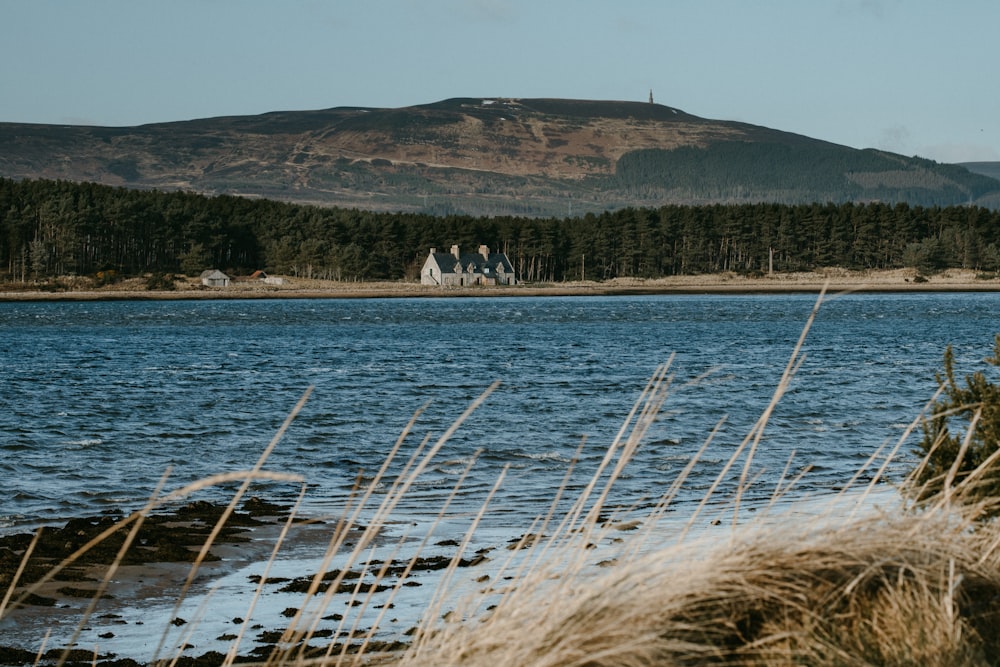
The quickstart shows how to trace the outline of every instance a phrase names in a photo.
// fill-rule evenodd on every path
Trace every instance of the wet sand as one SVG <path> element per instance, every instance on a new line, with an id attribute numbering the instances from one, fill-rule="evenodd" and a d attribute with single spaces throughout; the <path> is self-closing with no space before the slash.
<path id="1" fill-rule="evenodd" d="M 213 299 L 255 299 L 394 298 L 577 296 L 597 296 L 643 294 L 705 294 L 818 293 L 825 287 L 828 292 L 979 292 L 1000 291 L 1000 276 L 985 276 L 969 270 L 950 270 L 930 276 L 920 276 L 912 269 L 884 271 L 854 271 L 828 269 L 823 271 L 779 274 L 751 277 L 728 273 L 669 277 L 656 279 L 621 278 L 605 281 L 577 281 L 557 283 L 530 283 L 513 286 L 442 287 L 421 285 L 415 282 L 344 282 L 290 277 L 281 285 L 235 281 L 226 288 L 210 288 L 202 286 L 194 279 L 178 283 L 174 291 L 147 291 L 141 278 L 94 290 L 83 284 L 71 289 L 48 290 L 16 289 L 0 286 L 0 301 L 192 300 Z"/>
<path id="2" fill-rule="evenodd" d="M 297 521 L 281 544 L 282 560 L 274 566 L 252 622 L 243 623 L 250 601 L 289 509 L 251 498 L 231 518 L 196 573 L 182 609 L 174 609 L 199 548 L 225 508 L 204 502 L 193 502 L 175 511 L 149 516 L 76 641 L 68 643 L 111 563 L 117 560 L 125 530 L 117 532 L 46 583 L 40 580 L 49 570 L 98 533 L 120 523 L 121 515 L 71 519 L 62 527 L 47 527 L 22 572 L 17 571 L 32 535 L 14 534 L 0 537 L 0 595 L 7 590 L 17 575 L 17 585 L 0 622 L 0 665 L 32 664 L 41 651 L 43 665 L 58 661 L 66 648 L 72 649 L 67 664 L 95 664 L 105 667 L 134 667 L 152 662 L 158 642 L 169 637 L 160 656 L 178 653 L 177 643 L 187 646 L 180 664 L 217 664 L 241 631 L 246 633 L 241 647 L 242 661 L 265 659 L 275 651 L 279 637 L 303 601 L 331 537 L 334 526 L 323 521 Z M 425 558 L 412 569 L 415 580 L 422 571 L 438 569 L 436 559 Z M 345 581 L 338 593 L 351 593 L 362 574 L 356 573 Z M 328 614 L 325 625 L 333 628 L 345 612 Z M 315 635 L 320 644 L 332 632 L 329 628 Z M 455 549 L 447 549 L 441 557 L 449 560 Z M 348 532 L 350 543 L 360 532 Z"/>

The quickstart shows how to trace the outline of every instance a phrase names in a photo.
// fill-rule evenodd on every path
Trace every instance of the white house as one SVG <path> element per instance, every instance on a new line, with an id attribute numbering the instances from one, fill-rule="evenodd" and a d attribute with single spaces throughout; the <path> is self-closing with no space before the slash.
<path id="1" fill-rule="evenodd" d="M 421 285 L 452 286 L 481 285 L 515 285 L 515 277 L 512 265 L 504 253 L 492 253 L 486 245 L 480 245 L 477 253 L 461 253 L 459 245 L 452 245 L 450 253 L 440 253 L 432 247 L 421 271 Z"/>

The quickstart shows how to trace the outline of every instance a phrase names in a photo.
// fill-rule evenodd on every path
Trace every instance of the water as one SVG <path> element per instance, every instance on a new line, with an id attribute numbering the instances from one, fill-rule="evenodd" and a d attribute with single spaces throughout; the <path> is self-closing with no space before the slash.
<path id="1" fill-rule="evenodd" d="M 302 474 L 309 485 L 305 513 L 336 514 L 360 470 L 372 475 L 414 412 L 427 405 L 404 449 L 411 450 L 427 433 L 437 437 L 495 379 L 503 383 L 459 430 L 399 511 L 402 516 L 433 513 L 470 461 L 476 461 L 457 501 L 459 510 L 476 508 L 505 466 L 511 467 L 492 520 L 516 530 L 544 510 L 584 437 L 582 459 L 571 485 L 582 487 L 658 364 L 673 355 L 674 388 L 613 501 L 625 505 L 655 501 L 723 417 L 724 423 L 679 502 L 698 500 L 766 406 L 814 304 L 814 296 L 685 296 L 616 297 L 20 303 L 0 303 L 0 531 L 11 532 L 113 509 L 139 509 L 169 468 L 168 490 L 208 475 L 251 467 L 307 387 L 315 391 L 268 462 L 267 469 Z M 769 496 L 790 460 L 789 474 L 803 473 L 800 493 L 837 489 L 883 443 L 896 440 L 932 395 L 945 346 L 952 343 L 962 372 L 981 369 L 998 328 L 999 294 L 870 294 L 839 297 L 824 304 L 805 344 L 806 359 L 768 427 L 751 471 L 757 480 L 750 495 Z M 258 484 L 252 492 L 273 501 L 292 500 L 299 492 L 295 483 Z M 897 480 L 912 459 L 905 453 L 889 477 Z M 232 489 L 209 490 L 199 497 L 223 500 Z"/>
<path id="2" fill-rule="evenodd" d="M 673 385 L 663 411 L 610 499 L 611 506 L 643 508 L 664 493 L 718 423 L 718 433 L 675 503 L 677 521 L 685 521 L 767 405 L 816 300 L 811 295 L 546 298 L 0 303 L 0 532 L 16 532 L 111 510 L 127 512 L 140 508 L 169 468 L 168 490 L 213 474 L 251 468 L 307 387 L 315 390 L 267 463 L 267 469 L 301 475 L 308 485 L 303 513 L 319 517 L 340 515 L 359 471 L 370 479 L 415 411 L 423 409 L 403 449 L 411 452 L 424 436 L 437 437 L 496 379 L 502 384 L 454 435 L 396 511 L 374 555 L 385 559 L 410 557 L 398 540 L 436 531 L 423 555 L 453 556 L 458 539 L 505 468 L 508 476 L 467 550 L 493 549 L 491 562 L 457 576 L 458 591 L 480 589 L 481 576 L 507 559 L 503 544 L 527 531 L 534 517 L 544 513 L 580 447 L 567 497 L 584 486 L 656 367 L 673 355 Z M 806 358 L 770 422 L 752 465 L 749 500 L 768 498 L 784 476 L 802 476 L 783 514 L 798 522 L 811 522 L 809 495 L 823 507 L 883 443 L 895 443 L 932 395 L 945 346 L 952 343 L 961 373 L 982 369 L 997 330 L 998 294 L 847 295 L 824 303 L 804 346 Z M 151 571 L 121 580 L 77 644 L 148 662 L 191 644 L 189 655 L 228 650 L 235 617 L 250 617 L 251 577 L 261 575 L 276 529 L 255 531 L 252 543 L 230 551 L 176 609 L 170 567 L 162 591 L 149 593 Z M 86 600 L 67 599 L 55 608 L 30 607 L 0 621 L 4 642 L 36 652 L 47 632 L 52 646 L 69 644 Z M 376 637 L 397 640 L 423 617 L 440 582 L 439 573 L 418 573 L 417 588 L 404 587 Z M 284 545 L 271 577 L 296 577 L 319 571 L 330 523 L 302 529 L 306 534 Z M 252 628 L 281 629 L 289 622 L 284 610 L 304 605 L 303 596 L 270 585 L 252 615 Z M 251 492 L 270 501 L 294 500 L 298 484 L 258 483 Z M 443 523 L 429 525 L 468 466 L 472 468 Z M 897 481 L 915 461 L 907 444 L 887 475 Z M 743 466 L 742 460 L 720 484 L 720 502 L 733 493 Z M 234 486 L 200 491 L 198 499 L 226 501 Z M 380 606 L 357 611 L 359 627 L 372 627 Z M 253 632 L 242 640 L 241 652 L 268 642 Z M 328 611 L 355 609 L 339 593 Z M 656 532 L 667 542 L 676 534 L 668 520 Z M 607 540 L 594 549 L 594 563 L 609 556 Z M 173 615 L 200 621 L 175 629 Z M 697 528 L 719 535 L 704 517 Z"/>

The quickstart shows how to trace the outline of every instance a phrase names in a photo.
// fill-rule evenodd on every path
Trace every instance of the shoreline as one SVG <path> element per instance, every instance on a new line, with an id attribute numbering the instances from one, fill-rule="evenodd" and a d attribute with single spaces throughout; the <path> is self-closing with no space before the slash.
<path id="1" fill-rule="evenodd" d="M 872 272 L 858 272 L 831 269 L 817 272 L 777 274 L 761 277 L 744 277 L 731 273 L 671 277 L 655 279 L 621 278 L 604 281 L 578 281 L 559 283 L 538 283 L 497 287 L 482 286 L 452 287 L 425 286 L 415 282 L 343 282 L 289 277 L 286 285 L 272 286 L 248 282 L 234 282 L 227 288 L 206 288 L 191 279 L 175 290 L 145 290 L 142 279 L 133 279 L 111 287 L 71 289 L 64 291 L 32 290 L 7 291 L 0 287 L 0 302 L 158 300 L 308 299 L 417 298 L 506 297 L 568 297 L 644 295 L 775 294 L 818 293 L 825 288 L 830 293 L 855 292 L 868 293 L 919 292 L 1000 292 L 1000 278 L 979 278 L 976 272 L 968 270 L 950 270 L 923 278 L 913 269 Z"/>
<path id="2" fill-rule="evenodd" d="M 512 526 L 509 534 L 484 531 L 464 545 L 452 537 L 420 545 L 415 553 L 398 553 L 397 535 L 391 529 L 374 537 L 372 551 L 389 560 L 355 560 L 351 541 L 342 546 L 335 563 L 326 556 L 339 521 L 332 517 L 296 517 L 286 537 L 280 534 L 290 508 L 251 497 L 233 515 L 209 553 L 214 559 L 201 563 L 186 596 L 183 592 L 192 559 L 165 554 L 138 541 L 128 553 L 149 552 L 135 561 L 120 565 L 89 616 L 86 611 L 119 546 L 103 549 L 104 555 L 67 568 L 27 600 L 17 600 L 30 584 L 95 531 L 112 523 L 106 516 L 70 519 L 65 526 L 46 529 L 47 540 L 33 553 L 4 619 L 5 636 L 0 642 L 1 664 L 52 664 L 69 650 L 68 665 L 98 665 L 102 667 L 145 667 L 172 659 L 185 665 L 216 664 L 231 650 L 238 662 L 266 662 L 289 646 L 280 640 L 289 629 L 315 623 L 313 634 L 293 640 L 294 647 L 316 657 L 326 654 L 329 646 L 354 652 L 365 643 L 372 656 L 398 655 L 406 648 L 443 581 L 449 611 L 471 595 L 483 600 L 511 553 L 533 546 L 522 526 Z M 739 530 L 755 531 L 782 517 L 835 522 L 842 512 L 883 507 L 899 500 L 894 490 L 880 490 L 866 503 L 870 489 L 850 494 L 782 499 L 759 514 L 744 514 Z M 202 538 L 215 523 L 224 506 L 194 501 L 180 510 L 150 515 L 146 524 L 156 523 L 157 542 L 178 541 L 181 551 L 193 556 L 199 543 L 188 532 Z M 680 541 L 674 539 L 689 520 L 686 514 L 649 521 L 649 529 L 660 535 L 654 548 L 669 550 L 685 544 L 701 554 L 738 528 L 707 511 Z M 616 564 L 627 534 L 646 524 L 646 517 L 636 520 L 606 520 L 587 549 L 593 554 L 586 568 L 592 574 Z M 17 533 L 2 540 L 21 558 L 31 535 Z M 370 636 L 343 630 L 343 620 L 379 625 Z M 350 612 L 362 594 L 370 611 Z M 454 579 L 442 580 L 448 562 L 455 562 Z M 392 616 L 376 621 L 382 608 L 393 609 Z M 318 575 L 330 588 L 311 588 Z M 82 617 L 88 619 L 79 636 L 73 634 Z M 389 566 L 373 581 L 374 572 L 383 565 Z M 7 562 L 8 578 L 18 560 Z M 336 564 L 350 574 L 341 579 Z M 161 636 L 162 652 L 153 650 Z"/>

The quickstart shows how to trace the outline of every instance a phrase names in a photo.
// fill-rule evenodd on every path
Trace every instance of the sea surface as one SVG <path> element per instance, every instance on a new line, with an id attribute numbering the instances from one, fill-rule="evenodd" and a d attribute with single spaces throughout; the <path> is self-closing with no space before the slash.
<path id="1" fill-rule="evenodd" d="M 613 506 L 642 508 L 660 497 L 714 429 L 718 431 L 675 504 L 692 504 L 702 497 L 765 409 L 816 302 L 815 295 L 664 295 L 591 297 L 0 303 L 0 532 L 20 532 L 70 517 L 139 509 L 168 472 L 166 491 L 210 475 L 251 468 L 308 387 L 313 393 L 266 463 L 265 469 L 301 475 L 308 486 L 302 513 L 336 517 L 359 476 L 370 479 L 414 414 L 420 411 L 394 473 L 424 437 L 438 438 L 494 380 L 501 384 L 453 435 L 396 512 L 404 517 L 433 514 L 467 470 L 454 506 L 462 513 L 477 509 L 503 470 L 508 471 L 486 522 L 517 532 L 545 510 L 580 451 L 569 482 L 570 494 L 588 481 L 657 367 L 671 359 L 672 385 L 661 413 L 611 499 Z M 932 397 L 945 346 L 953 345 L 960 374 L 992 369 L 983 363 L 1000 328 L 1000 294 L 927 294 L 860 294 L 826 298 L 805 341 L 803 362 L 768 424 L 750 469 L 749 498 L 767 498 L 784 479 L 801 476 L 791 494 L 821 494 L 842 488 L 878 448 L 895 444 Z M 293 482 L 256 484 L 250 493 L 274 502 L 292 502 L 301 488 Z M 887 484 L 898 481 L 913 462 L 913 438 L 887 470 Z M 743 462 L 724 477 L 717 495 L 733 494 Z M 227 500 L 235 485 L 202 490 L 198 499 Z"/>

